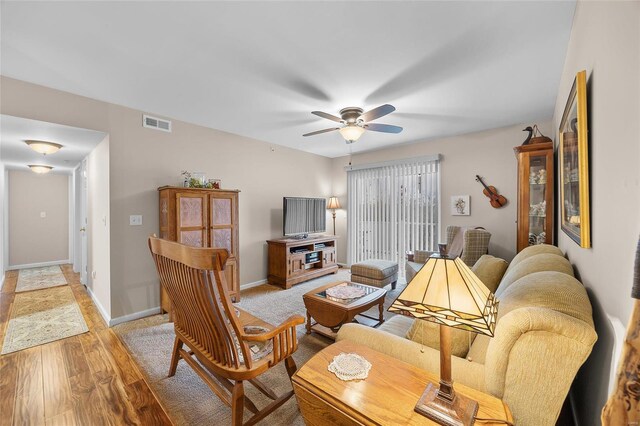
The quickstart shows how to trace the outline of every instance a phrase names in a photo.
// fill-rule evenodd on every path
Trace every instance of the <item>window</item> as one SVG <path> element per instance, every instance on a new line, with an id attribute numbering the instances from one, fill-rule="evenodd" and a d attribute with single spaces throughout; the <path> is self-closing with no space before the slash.
<path id="1" fill-rule="evenodd" d="M 439 168 L 439 156 L 432 156 L 407 160 L 376 164 L 363 167 L 348 167 L 348 263 L 352 264 L 364 260 L 377 258 L 399 262 L 400 270 L 404 272 L 405 252 L 409 250 L 435 250 L 439 239 L 440 211 L 439 189 L 440 185 Z"/>

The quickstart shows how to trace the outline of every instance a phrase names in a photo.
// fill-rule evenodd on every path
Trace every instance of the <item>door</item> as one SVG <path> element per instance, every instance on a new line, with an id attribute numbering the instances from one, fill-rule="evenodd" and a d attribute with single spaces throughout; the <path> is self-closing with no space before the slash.
<path id="1" fill-rule="evenodd" d="M 176 194 L 176 217 L 177 241 L 182 244 L 198 247 L 207 247 L 207 219 L 208 215 L 207 202 L 207 194 L 184 192 Z"/>
<path id="2" fill-rule="evenodd" d="M 336 264 L 336 260 L 335 249 L 333 248 L 329 248 L 331 249 L 327 249 L 323 250 L 323 267 L 330 266 Z"/>
<path id="3" fill-rule="evenodd" d="M 79 230 L 81 239 L 80 249 L 81 255 L 80 280 L 82 284 L 87 285 L 88 271 L 88 222 L 87 218 L 88 212 L 88 179 L 87 162 L 85 158 L 81 164 L 80 212 Z"/>
<path id="4" fill-rule="evenodd" d="M 301 254 L 291 254 L 289 258 L 289 276 L 299 274 L 305 270 L 305 253 Z"/>
<path id="5" fill-rule="evenodd" d="M 236 253 L 237 243 L 236 238 L 237 210 L 235 194 L 221 193 L 215 193 L 210 195 L 211 220 L 210 227 L 210 246 L 216 248 L 226 248 L 229 252 L 230 256 L 235 257 Z"/>
<path id="6" fill-rule="evenodd" d="M 234 193 L 215 193 L 209 195 L 209 205 L 211 210 L 209 230 L 209 243 L 212 248 L 223 248 L 229 251 L 230 256 L 225 267 L 226 278 L 228 289 L 232 295 L 236 293 L 239 287 L 238 266 L 237 249 L 238 251 L 237 230 L 238 216 L 237 195 Z"/>

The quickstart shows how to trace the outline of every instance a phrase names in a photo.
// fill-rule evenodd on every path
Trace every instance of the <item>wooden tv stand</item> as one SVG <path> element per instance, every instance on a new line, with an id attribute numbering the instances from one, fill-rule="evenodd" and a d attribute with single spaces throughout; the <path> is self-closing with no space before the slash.
<path id="1" fill-rule="evenodd" d="M 338 269 L 336 257 L 336 236 L 322 236 L 303 239 L 284 238 L 268 240 L 268 282 L 273 285 L 277 285 L 288 290 L 293 285 L 332 273 L 337 273 Z"/>

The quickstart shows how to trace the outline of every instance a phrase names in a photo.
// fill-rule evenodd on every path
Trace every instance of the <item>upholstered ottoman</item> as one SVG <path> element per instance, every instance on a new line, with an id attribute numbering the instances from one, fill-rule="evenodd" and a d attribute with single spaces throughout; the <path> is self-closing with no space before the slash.
<path id="1" fill-rule="evenodd" d="M 376 259 L 369 260 L 356 263 L 351 266 L 351 281 L 358 283 L 374 286 L 381 288 L 389 284 L 395 289 L 398 277 L 398 265 L 396 262 Z"/>

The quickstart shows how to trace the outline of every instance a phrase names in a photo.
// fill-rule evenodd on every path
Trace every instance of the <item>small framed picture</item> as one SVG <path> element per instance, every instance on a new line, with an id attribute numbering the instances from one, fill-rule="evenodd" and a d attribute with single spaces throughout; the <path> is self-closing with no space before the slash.
<path id="1" fill-rule="evenodd" d="M 451 215 L 470 215 L 470 195 L 456 195 L 451 197 Z"/>

